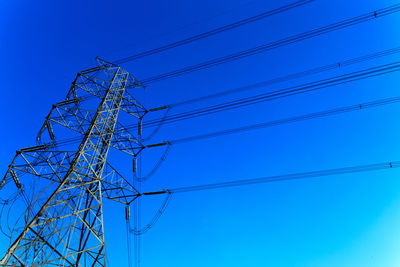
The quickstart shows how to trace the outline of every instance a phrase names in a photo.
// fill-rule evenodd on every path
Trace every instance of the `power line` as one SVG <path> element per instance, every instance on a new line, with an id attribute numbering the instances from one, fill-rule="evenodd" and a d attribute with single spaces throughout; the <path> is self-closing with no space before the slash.
<path id="1" fill-rule="evenodd" d="M 213 20 L 216 18 L 242 10 L 246 7 L 251 6 L 260 1 L 256 0 L 246 0 L 242 3 L 231 5 L 225 9 L 220 11 L 215 14 L 205 14 L 194 21 L 188 23 L 182 24 L 178 27 L 168 31 L 159 33 L 152 34 L 149 36 L 144 37 L 140 39 L 143 42 L 149 41 L 172 35 L 181 32 L 186 29 L 190 29 L 193 25 L 200 25 Z M 139 45 L 137 43 L 133 44 L 129 44 L 120 49 L 114 49 L 109 52 L 116 52 L 127 49 L 131 48 L 135 48 Z"/>
<path id="2" fill-rule="evenodd" d="M 279 99 L 281 98 L 309 92 L 347 83 L 394 72 L 400 71 L 400 62 L 395 62 L 357 71 L 332 77 L 291 87 L 260 94 L 223 103 L 193 110 L 188 112 L 179 113 L 164 119 L 163 123 L 170 123 L 212 114 L 219 112 L 245 107 L 251 105 Z M 65 145 L 78 142 L 79 137 L 61 140 L 56 145 Z M 159 121 L 155 120 L 143 124 L 144 127 L 151 127 Z M 128 130 L 137 129 L 137 124 L 124 127 Z"/>
<path id="3" fill-rule="evenodd" d="M 142 136 L 142 117 L 148 111 L 134 99 L 125 94 L 128 85 L 135 80 L 128 72 L 115 65 L 102 63 L 101 67 L 82 71 L 89 76 L 82 78 L 86 91 L 100 93 L 106 88 L 94 114 L 79 106 L 79 100 L 66 98 L 64 111 L 56 110 L 59 121 L 53 116 L 53 122 L 83 133 L 77 141 L 81 144 L 72 151 L 41 151 L 51 146 L 41 145 L 18 151 L 0 185 L 1 188 L 11 176 L 19 192 L 20 200 L 28 205 L 26 211 L 15 223 L 15 227 L 22 226 L 20 234 L 14 239 L 11 231 L 9 248 L 0 262 L 0 266 L 19 265 L 77 265 L 106 266 L 106 260 L 103 215 L 103 198 L 128 205 L 135 200 L 134 213 L 134 226 L 132 231 L 129 219 L 130 215 L 126 212 L 126 222 L 128 253 L 128 265 L 131 265 L 131 242 L 130 233 L 134 234 L 135 264 L 140 265 L 141 235 L 150 229 L 157 221 L 166 208 L 173 193 L 182 193 L 255 184 L 373 171 L 400 167 L 400 161 L 389 162 L 271 176 L 257 178 L 181 187 L 141 193 L 141 182 L 146 180 L 149 176 L 142 176 L 141 161 L 143 146 L 139 143 L 144 143 Z M 208 106 L 170 116 L 166 115 L 163 121 L 173 122 L 278 99 L 389 73 L 400 71 L 400 62 L 394 62 L 313 82 Z M 400 96 L 389 98 L 272 121 L 206 134 L 178 139 L 158 144 L 148 145 L 147 147 L 175 144 L 268 127 L 338 114 L 400 102 Z M 121 142 L 120 151 L 129 151 L 134 157 L 134 181 L 132 185 L 114 169 L 108 165 L 107 158 L 110 146 L 116 145 L 113 141 Z M 141 196 L 165 194 L 166 198 L 147 226 L 141 227 Z M 125 100 L 137 109 L 130 113 L 139 120 L 137 138 L 125 132 L 118 136 L 115 128 L 126 130 L 118 124 L 118 115 L 127 105 Z M 52 112 L 46 118 L 45 126 L 49 129 L 50 137 L 54 140 L 50 122 Z M 159 167 L 168 152 L 169 145 L 163 155 L 150 174 L 151 176 Z M 25 178 L 24 184 L 20 184 L 18 176 L 21 172 L 30 175 L 30 179 Z M 76 90 L 78 86 L 75 79 L 70 91 Z M 146 126 L 151 127 L 155 123 L 150 121 Z M 72 143 L 73 139 L 58 142 Z M 43 186 L 34 181 L 41 179 Z M 140 164 L 136 172 L 136 159 Z M 96 76 L 98 71 L 105 76 Z M 74 109 L 66 106 L 73 103 Z M 136 142 L 139 147 L 131 145 Z M 20 218 L 25 219 L 19 223 Z"/>
<path id="4" fill-rule="evenodd" d="M 400 101 L 400 96 L 396 96 L 398 97 L 387 98 L 369 102 L 332 109 L 308 114 L 304 115 L 291 117 L 252 125 L 241 127 L 220 131 L 200 135 L 177 139 L 172 140 L 165 143 L 172 144 L 176 144 L 189 142 L 197 140 L 206 139 L 220 136 L 229 134 L 233 134 L 243 132 L 281 125 L 291 123 L 313 119 L 319 118 L 351 112 L 361 110 L 392 104 L 399 103 Z"/>
<path id="5" fill-rule="evenodd" d="M 384 57 L 386 56 L 398 54 L 400 51 L 400 47 L 394 47 L 394 48 L 383 50 L 365 55 L 329 64 L 290 74 L 267 80 L 244 86 L 208 95 L 198 97 L 167 105 L 160 107 L 149 109 L 149 111 L 158 111 L 167 108 L 177 107 L 202 101 L 223 96 L 235 93 L 250 90 L 269 85 L 271 85 L 296 79 L 301 78 L 320 73 L 331 70 L 338 69 L 360 63 Z M 79 102 L 85 101 L 89 99 L 98 98 L 97 96 L 90 94 L 79 96 Z"/>
<path id="6" fill-rule="evenodd" d="M 303 115 L 290 117 L 256 124 L 224 130 L 210 133 L 176 139 L 155 144 L 152 144 L 146 147 L 155 147 L 185 143 L 194 141 L 199 140 L 217 137 L 230 134 L 234 134 L 244 132 L 265 128 L 303 121 L 320 118 L 357 111 L 393 104 L 400 103 L 400 96 L 395 97 L 387 98 L 382 99 L 358 104 L 341 107 L 307 114 Z"/>
<path id="7" fill-rule="evenodd" d="M 341 75 L 335 76 L 320 80 L 269 92 L 235 100 L 223 103 L 200 108 L 185 112 L 180 113 L 166 117 L 163 121 L 163 123 L 169 123 L 211 114 L 232 109 L 244 107 L 250 105 L 282 98 L 308 92 L 359 80 L 389 73 L 400 70 L 400 62 L 395 62 L 353 72 L 348 73 Z M 148 127 L 158 123 L 158 119 L 153 121 L 149 121 L 143 126 Z M 253 85 L 257 87 L 257 84 Z M 127 128 L 130 129 L 129 125 Z"/>
<path id="8" fill-rule="evenodd" d="M 379 170 L 398 168 L 400 167 L 400 161 L 389 162 L 354 166 L 350 167 L 338 168 L 307 172 L 302 172 L 298 173 L 270 176 L 252 179 L 248 179 L 238 180 L 226 182 L 207 184 L 194 186 L 180 187 L 171 189 L 167 189 L 158 191 L 148 192 L 143 193 L 140 195 L 152 195 L 178 193 L 184 193 L 198 191 L 232 187 L 249 185 L 283 181 L 304 179 L 316 177 L 322 177 L 336 175 L 356 173 L 367 172 Z"/>
<path id="9" fill-rule="evenodd" d="M 142 80 L 142 84 L 147 85 L 159 81 L 179 76 L 185 74 L 215 66 L 233 61 L 239 59 L 254 55 L 274 49 L 295 43 L 341 29 L 362 23 L 380 17 L 395 13 L 400 11 L 400 3 L 386 8 L 381 9 L 351 18 L 347 19 L 302 33 L 265 44 L 249 49 L 244 50 L 225 56 L 217 58 L 193 65 L 151 77 Z"/>
<path id="10" fill-rule="evenodd" d="M 297 79 L 331 70 L 337 69 L 372 60 L 386 56 L 396 54 L 400 52 L 400 47 L 396 47 L 394 48 L 388 49 L 373 53 L 337 62 L 295 73 L 271 79 L 253 84 L 220 92 L 208 95 L 186 100 L 172 104 L 166 105 L 169 107 L 175 107 L 190 104 L 223 96 L 231 94 L 249 90 L 261 87 Z"/>
<path id="11" fill-rule="evenodd" d="M 240 27 L 249 24 L 277 14 L 285 12 L 294 8 L 302 6 L 309 3 L 313 2 L 315 0 L 300 0 L 278 8 L 264 12 L 224 26 L 215 29 L 175 42 L 153 49 L 149 50 L 127 57 L 117 60 L 112 63 L 117 64 L 121 64 L 155 54 L 163 52 L 170 49 L 174 48 L 194 42 L 220 33 Z"/>

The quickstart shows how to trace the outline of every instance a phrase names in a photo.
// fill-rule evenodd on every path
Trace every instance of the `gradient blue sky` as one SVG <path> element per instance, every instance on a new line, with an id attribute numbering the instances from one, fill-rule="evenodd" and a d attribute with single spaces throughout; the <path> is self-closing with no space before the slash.
<path id="1" fill-rule="evenodd" d="M 400 188 L 399 171 L 390 170 L 199 192 L 176 195 L 158 224 L 142 238 L 142 266 L 231 266 L 317 266 L 400 266 L 399 242 L 400 236 Z M 77 72 L 96 64 L 93 57 L 100 56 L 110 60 L 126 56 L 220 26 L 290 2 L 286 1 L 237 0 L 171 1 L 17 1 L 6 0 L 0 2 L 0 65 L 1 93 L 0 118 L 2 143 L 0 157 L 1 170 L 5 172 L 17 149 L 31 145 L 52 104 L 62 100 Z M 399 104 L 368 110 L 174 146 L 162 168 L 144 187 L 148 189 L 166 188 L 354 165 L 400 160 L 398 137 L 400 128 L 398 116 L 400 108 Z M 154 107 L 233 88 L 295 72 L 399 46 L 400 14 L 389 16 L 234 62 L 150 85 L 139 99 L 148 108 Z M 268 42 L 394 4 L 393 0 L 339 1 L 317 0 L 311 4 L 211 38 L 124 65 L 133 74 L 140 79 Z M 399 74 L 394 73 L 260 105 L 165 126 L 155 138 L 154 142 L 193 135 L 393 96 L 398 96 Z M 123 207 L 106 202 L 104 213 L 108 260 L 111 266 L 127 266 L 126 238 Z M 246 96 L 368 67 L 400 60 L 398 55 L 339 70 L 239 94 L 230 97 Z M 144 221 L 156 211 L 163 198 L 143 199 Z M 143 171 L 149 170 L 162 151 L 143 153 Z M 114 162 L 125 176 L 130 176 L 130 165 L 117 158 Z M 7 243 L 0 237 L 0 252 L 4 253 Z M 217 103 L 230 98 L 212 100 Z"/>

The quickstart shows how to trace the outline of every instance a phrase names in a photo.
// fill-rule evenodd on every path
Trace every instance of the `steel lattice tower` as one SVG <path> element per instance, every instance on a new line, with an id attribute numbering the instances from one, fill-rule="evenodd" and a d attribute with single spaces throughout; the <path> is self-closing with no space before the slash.
<path id="1" fill-rule="evenodd" d="M 134 157 L 145 147 L 142 143 L 117 120 L 121 109 L 140 121 L 147 112 L 129 93 L 127 89 L 143 87 L 131 74 L 118 66 L 98 59 L 99 66 L 78 73 L 65 100 L 53 106 L 38 136 L 39 145 L 18 151 L 0 185 L 0 189 L 9 185 L 21 190 L 24 186 L 22 179 L 40 179 L 42 186 L 38 193 L 27 205 L 27 210 L 21 220 L 23 225 L 18 236 L 14 238 L 6 254 L 0 261 L 0 266 L 106 266 L 103 220 L 102 198 L 111 199 L 128 205 L 139 196 L 139 192 L 113 168 L 107 162 L 108 148 L 113 147 Z M 60 151 L 57 147 L 57 141 L 54 132 L 55 125 L 61 125 L 79 134 L 81 142 L 75 151 Z M 88 95 L 99 102 L 96 109 L 90 110 L 82 107 L 82 103 Z M 46 132 L 49 142 L 42 143 L 42 137 Z"/>

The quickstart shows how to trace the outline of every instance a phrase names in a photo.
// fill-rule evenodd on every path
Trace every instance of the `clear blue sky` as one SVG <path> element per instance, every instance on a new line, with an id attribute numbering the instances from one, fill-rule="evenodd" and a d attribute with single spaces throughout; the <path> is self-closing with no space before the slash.
<path id="1" fill-rule="evenodd" d="M 217 266 L 221 267 L 308 266 L 316 267 L 341 266 L 400 266 L 399 242 L 400 236 L 400 171 L 388 170 L 357 174 L 344 175 L 175 195 L 165 213 L 155 227 L 142 237 L 142 266 Z M 0 4 L 0 68 L 1 90 L 0 118 L 2 143 L 0 157 L 1 170 L 5 172 L 17 149 L 35 144 L 35 137 L 52 104 L 63 99 L 77 72 L 95 65 L 95 55 L 111 60 L 127 56 L 199 33 L 282 5 L 291 1 L 234 0 L 150 1 L 22 1 L 3 0 Z M 145 185 L 144 189 L 158 189 L 271 175 L 400 160 L 398 137 L 400 133 L 399 118 L 400 106 L 397 104 L 373 109 L 179 145 L 173 147 L 167 159 L 155 176 Z M 234 62 L 150 85 L 139 99 L 148 108 L 222 91 L 382 50 L 400 46 L 400 14 L 395 14 Z M 174 50 L 122 65 L 140 80 L 161 73 L 255 46 L 394 4 L 394 0 L 339 1 L 317 0 L 305 6 Z M 155 138 L 154 142 L 204 133 L 399 95 L 399 72 L 246 108 L 165 126 Z M 127 258 L 124 207 L 106 202 L 104 212 L 107 259 L 111 266 L 127 266 Z M 399 60 L 400 54 L 342 69 L 214 100 L 214 103 L 307 82 Z M 162 201 L 162 196 L 143 200 L 144 222 L 152 216 Z M 162 150 L 143 153 L 143 171 L 150 170 Z M 110 156 L 110 162 L 115 164 L 124 175 L 130 178 L 130 165 Z M 6 239 L 0 238 L 0 253 L 4 253 L 7 247 Z M 194 107 L 212 103 L 197 103 Z"/>

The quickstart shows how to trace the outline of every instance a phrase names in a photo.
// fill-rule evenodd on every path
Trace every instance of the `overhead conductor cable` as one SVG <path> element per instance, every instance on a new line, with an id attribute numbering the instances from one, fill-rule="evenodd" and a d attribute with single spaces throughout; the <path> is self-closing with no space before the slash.
<path id="1" fill-rule="evenodd" d="M 192 72 L 208 68 L 233 61 L 239 59 L 254 55 L 274 49 L 312 38 L 334 31 L 345 28 L 395 13 L 400 11 L 400 4 L 396 4 L 391 6 L 341 21 L 318 28 L 292 36 L 272 42 L 257 46 L 253 48 L 240 51 L 232 54 L 217 58 L 169 72 L 144 79 L 140 82 L 145 85 L 155 82 L 175 77 Z"/>
<path id="2" fill-rule="evenodd" d="M 231 30 L 262 19 L 284 12 L 312 2 L 316 0 L 301 0 L 283 6 L 275 9 L 264 12 L 224 26 L 196 35 L 190 37 L 179 41 L 175 42 L 153 49 L 142 52 L 131 56 L 116 60 L 113 64 L 121 64 L 125 63 L 165 51 L 170 49 L 197 41 L 226 31 Z"/>

